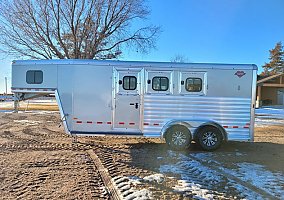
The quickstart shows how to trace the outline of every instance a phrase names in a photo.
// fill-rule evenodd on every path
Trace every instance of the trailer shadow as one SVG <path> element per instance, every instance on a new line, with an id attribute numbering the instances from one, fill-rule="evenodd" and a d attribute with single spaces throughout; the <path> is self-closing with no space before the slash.
<path id="1" fill-rule="evenodd" d="M 241 142 L 229 142 L 223 144 L 218 150 L 211 152 L 204 151 L 196 145 L 192 145 L 189 150 L 183 151 L 177 151 L 178 155 L 179 154 L 187 156 L 189 155 L 210 161 L 218 162 L 225 167 L 234 168 L 237 163 L 250 163 L 262 165 L 268 169 L 272 171 L 281 171 L 284 175 L 284 168 L 283 170 L 284 162 L 284 144 L 271 143 L 267 142 L 257 142 L 253 143 Z M 154 171 L 158 173 L 161 165 L 162 164 L 172 163 L 177 161 L 173 157 L 169 158 L 169 154 L 176 152 L 169 149 L 166 144 L 149 143 L 139 144 L 128 144 L 130 147 L 130 155 L 132 159 L 130 166 L 141 168 Z"/>
<path id="2" fill-rule="evenodd" d="M 97 144 L 104 141 L 98 140 L 88 144 L 99 152 L 99 156 L 102 162 L 106 167 L 113 166 L 110 171 L 112 177 L 122 176 L 131 179 L 134 177 L 140 180 L 144 188 L 152 188 L 151 191 L 170 193 L 174 195 L 185 195 L 205 192 L 207 194 L 222 198 L 225 197 L 230 199 L 234 197 L 241 198 L 255 199 L 260 192 L 261 195 L 268 195 L 267 191 L 271 191 L 276 197 L 283 193 L 276 188 L 282 188 L 282 181 L 284 181 L 284 172 L 283 168 L 284 164 L 284 144 L 264 142 L 246 143 L 248 142 L 232 142 L 224 143 L 218 150 L 211 152 L 204 151 L 194 144 L 187 151 L 172 151 L 165 143 L 142 139 L 129 139 L 129 140 L 117 138 L 113 140 L 109 139 L 106 143 Z M 271 179 L 275 184 L 259 191 L 258 186 L 253 185 L 256 180 L 262 180 L 264 185 L 269 185 Z M 250 177 L 249 184 L 245 181 L 247 177 Z M 247 196 L 251 194 L 256 196 Z"/>
<path id="3" fill-rule="evenodd" d="M 284 144 L 265 142 L 256 142 L 252 143 L 248 142 L 225 142 L 219 149 L 210 152 L 204 151 L 198 146 L 193 143 L 189 149 L 184 151 L 173 151 L 164 143 L 151 142 L 151 140 L 143 140 L 138 142 L 132 139 L 128 142 L 124 139 L 116 139 L 115 143 L 125 145 L 126 149 L 122 148 L 118 148 L 114 145 L 103 145 L 103 151 L 112 152 L 115 154 L 121 154 L 126 155 L 131 159 L 124 160 L 120 160 L 121 163 L 144 170 L 150 170 L 158 173 L 161 164 L 173 163 L 177 161 L 173 157 L 169 157 L 169 153 L 176 153 L 187 156 L 191 155 L 199 158 L 215 161 L 226 167 L 233 168 L 238 163 L 251 163 L 263 165 L 268 169 L 274 171 L 281 171 L 284 175 Z M 94 147 L 97 143 L 94 141 L 90 142 L 84 141 L 84 143 Z"/>

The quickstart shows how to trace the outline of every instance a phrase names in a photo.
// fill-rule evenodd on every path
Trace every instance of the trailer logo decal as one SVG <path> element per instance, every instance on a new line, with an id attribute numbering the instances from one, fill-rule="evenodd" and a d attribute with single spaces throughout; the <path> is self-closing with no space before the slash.
<path id="1" fill-rule="evenodd" d="M 237 71 L 234 75 L 238 76 L 240 78 L 246 74 L 244 71 Z"/>

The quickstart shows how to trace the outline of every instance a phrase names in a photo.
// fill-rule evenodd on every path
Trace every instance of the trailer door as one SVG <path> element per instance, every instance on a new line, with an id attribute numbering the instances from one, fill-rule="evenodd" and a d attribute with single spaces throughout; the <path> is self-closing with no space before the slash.
<path id="1" fill-rule="evenodd" d="M 140 126 L 141 100 L 141 69 L 116 69 L 114 75 L 115 92 L 114 105 L 115 105 L 114 109 L 114 113 L 113 128 L 119 130 L 117 131 L 122 131 L 135 133 L 140 134 L 141 132 Z"/>

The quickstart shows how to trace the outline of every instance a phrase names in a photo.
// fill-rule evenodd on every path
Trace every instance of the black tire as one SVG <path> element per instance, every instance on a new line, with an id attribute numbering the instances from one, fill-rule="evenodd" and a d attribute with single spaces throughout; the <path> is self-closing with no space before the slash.
<path id="1" fill-rule="evenodd" d="M 204 150 L 208 151 L 212 151 L 215 150 L 220 147 L 223 139 L 221 131 L 217 128 L 213 126 L 207 126 L 202 128 L 197 132 L 197 136 L 196 141 L 200 147 Z"/>
<path id="2" fill-rule="evenodd" d="M 184 150 L 188 148 L 190 146 L 192 138 L 190 131 L 185 126 L 181 125 L 173 125 L 173 126 L 169 128 L 166 132 L 166 137 L 165 135 L 166 142 L 171 149 L 176 150 Z"/>

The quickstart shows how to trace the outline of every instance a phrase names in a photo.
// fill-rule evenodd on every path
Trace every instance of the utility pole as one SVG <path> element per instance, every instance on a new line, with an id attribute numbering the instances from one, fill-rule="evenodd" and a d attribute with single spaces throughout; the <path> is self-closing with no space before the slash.
<path id="1" fill-rule="evenodd" d="M 7 95 L 7 77 L 5 77 L 5 83 L 6 93 L 6 97 Z"/>

